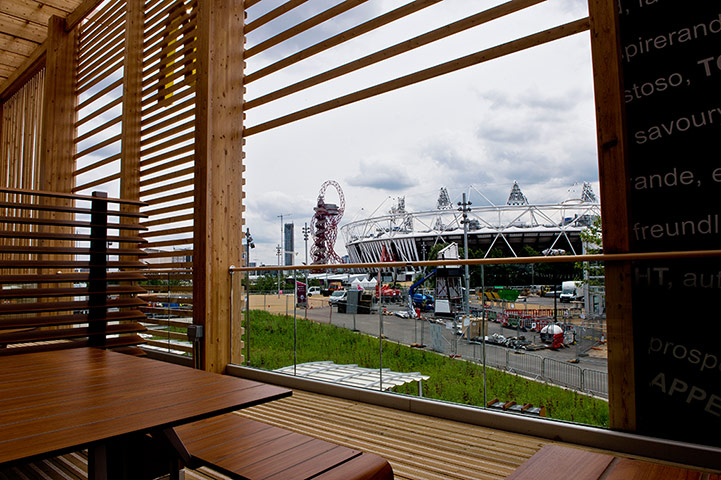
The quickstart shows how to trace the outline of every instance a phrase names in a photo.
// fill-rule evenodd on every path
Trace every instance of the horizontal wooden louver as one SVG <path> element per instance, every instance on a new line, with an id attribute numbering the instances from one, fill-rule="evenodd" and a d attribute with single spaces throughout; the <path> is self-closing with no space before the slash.
<path id="1" fill-rule="evenodd" d="M 110 199 L 103 194 L 95 194 L 91 197 L 38 191 L 0 188 L 0 205 L 4 205 L 5 215 L 0 218 L 0 254 L 4 259 L 0 271 L 0 355 L 84 346 L 119 349 L 133 353 L 143 353 L 136 347 L 145 341 L 139 334 L 146 331 L 144 308 L 148 304 L 139 296 L 147 291 L 137 284 L 146 278 L 140 273 L 146 265 L 135 259 L 145 254 L 139 247 L 146 241 L 137 235 L 143 228 L 138 225 L 139 213 L 121 211 L 120 205 L 142 206 L 140 202 Z M 18 208 L 10 209 L 10 199 L 17 199 Z M 90 233 L 76 233 L 79 228 Z"/>
<path id="2" fill-rule="evenodd" d="M 78 100 L 75 143 L 77 167 L 74 172 L 75 180 L 74 193 L 85 193 L 94 189 L 111 190 L 120 181 L 121 141 L 125 132 L 122 121 L 123 101 L 123 77 L 126 48 L 126 22 L 127 6 L 124 0 L 107 3 L 93 16 L 79 26 L 78 67 L 75 93 Z"/>

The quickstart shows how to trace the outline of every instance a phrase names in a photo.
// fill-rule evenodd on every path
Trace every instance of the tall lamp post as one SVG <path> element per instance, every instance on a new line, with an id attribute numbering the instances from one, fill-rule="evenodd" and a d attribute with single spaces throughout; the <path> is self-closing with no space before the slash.
<path id="1" fill-rule="evenodd" d="M 472 203 L 466 199 L 466 194 L 463 192 L 462 198 L 462 202 L 458 202 L 458 211 L 462 212 L 463 220 L 462 220 L 464 236 L 464 256 L 465 260 L 468 260 L 468 213 L 471 211 L 470 206 Z M 470 286 L 469 281 L 469 265 L 465 264 L 465 289 L 463 297 L 464 307 L 465 313 L 470 313 L 469 300 L 469 290 Z"/>
<path id="2" fill-rule="evenodd" d="M 284 242 L 284 225 L 283 221 L 284 217 L 288 217 L 293 215 L 289 213 L 287 214 L 281 214 L 277 216 L 280 218 L 280 242 L 277 247 L 278 257 L 278 267 L 282 266 L 284 262 L 284 256 L 286 248 Z M 280 297 L 280 286 L 281 272 L 279 269 L 277 274 L 278 282 L 278 294 Z"/>
<path id="3" fill-rule="evenodd" d="M 308 265 L 308 241 L 310 232 L 310 228 L 308 226 L 307 221 L 302 229 L 302 231 L 305 244 L 305 264 Z M 306 271 L 306 284 L 307 282 L 307 269 Z"/>
<path id="4" fill-rule="evenodd" d="M 250 331 L 250 318 L 249 295 L 250 286 L 249 279 L 249 271 L 246 271 L 246 327 L 245 331 L 246 337 L 246 364 L 250 366 L 250 343 L 249 339 Z M 246 244 L 246 267 L 250 267 L 250 249 L 255 248 L 255 246 L 249 228 L 245 232 Z"/>
<path id="5" fill-rule="evenodd" d="M 308 265 L 308 241 L 310 232 L 310 228 L 308 226 L 307 221 L 302 229 L 302 231 L 305 244 L 305 265 Z M 306 294 L 306 320 L 307 318 L 307 312 L 308 308 L 309 298 L 308 294 L 310 287 L 308 279 L 308 271 L 306 268 L 305 272 Z"/>
<path id="6" fill-rule="evenodd" d="M 281 246 L 280 244 L 276 246 L 276 251 L 278 259 L 278 266 L 280 267 L 281 265 Z M 280 296 L 280 283 L 281 273 L 280 269 L 279 269 L 277 273 L 277 288 L 278 296 Z"/>

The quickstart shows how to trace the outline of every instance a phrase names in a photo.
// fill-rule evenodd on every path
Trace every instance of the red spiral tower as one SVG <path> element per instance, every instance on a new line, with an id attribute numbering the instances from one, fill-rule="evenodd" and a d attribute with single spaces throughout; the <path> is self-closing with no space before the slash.
<path id="1" fill-rule="evenodd" d="M 317 205 L 314 209 L 315 213 L 311 221 L 311 233 L 313 237 L 313 244 L 311 248 L 311 252 L 312 264 L 316 264 L 341 263 L 341 259 L 338 254 L 334 251 L 334 247 L 337 236 L 338 226 L 343 215 L 345 207 L 345 201 L 343 192 L 339 184 L 331 179 L 322 184 L 317 201 Z M 335 188 L 339 197 L 339 205 L 325 202 L 325 197 L 326 188 L 331 186 Z"/>

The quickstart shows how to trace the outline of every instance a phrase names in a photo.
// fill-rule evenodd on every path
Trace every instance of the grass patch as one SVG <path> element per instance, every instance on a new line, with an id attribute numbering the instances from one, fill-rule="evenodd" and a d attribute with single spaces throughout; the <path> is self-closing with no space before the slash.
<path id="1" fill-rule="evenodd" d="M 383 367 L 400 372 L 420 372 L 431 377 L 423 383 L 423 396 L 429 398 L 469 405 L 482 406 L 484 402 L 483 389 L 483 366 L 468 361 L 455 359 L 431 352 L 411 348 L 407 346 L 383 341 Z M 535 406 L 545 405 L 550 418 L 604 427 L 608 426 L 608 403 L 576 392 L 526 379 L 515 375 L 488 368 L 486 372 L 486 399 L 498 398 L 504 401 L 514 401 L 520 404 L 531 403 Z M 380 368 L 378 338 L 356 333 L 347 329 L 297 318 L 297 363 L 329 360 L 339 364 L 356 364 L 361 367 Z M 261 311 L 251 311 L 250 364 L 255 367 L 270 370 L 292 365 L 294 360 L 294 319 Z M 394 392 L 417 395 L 417 385 L 413 383 L 394 388 Z"/>

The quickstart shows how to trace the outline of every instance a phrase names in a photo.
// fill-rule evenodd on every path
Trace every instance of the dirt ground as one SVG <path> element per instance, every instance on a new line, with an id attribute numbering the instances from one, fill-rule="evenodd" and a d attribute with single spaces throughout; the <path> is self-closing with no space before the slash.
<path id="1" fill-rule="evenodd" d="M 607 358 L 608 355 L 607 344 L 604 343 L 604 344 L 594 347 L 591 348 L 588 353 L 590 357 L 599 358 Z"/>
<path id="2" fill-rule="evenodd" d="M 284 314 L 293 315 L 293 295 L 284 294 L 280 295 L 276 294 L 268 295 L 250 295 L 250 308 L 254 310 L 264 310 L 274 314 Z M 309 309 L 328 309 L 328 297 L 314 295 L 309 298 Z M 296 311 L 300 314 L 305 310 L 300 308 Z"/>

